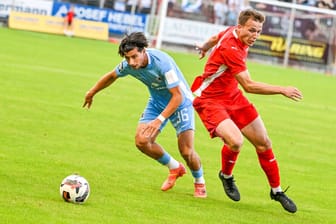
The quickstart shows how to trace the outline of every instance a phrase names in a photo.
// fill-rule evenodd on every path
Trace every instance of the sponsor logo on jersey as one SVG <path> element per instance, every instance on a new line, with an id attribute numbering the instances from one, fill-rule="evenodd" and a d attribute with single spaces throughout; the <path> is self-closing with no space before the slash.
<path id="1" fill-rule="evenodd" d="M 168 86 L 169 85 L 178 81 L 178 77 L 174 70 L 169 70 L 171 71 L 168 71 L 165 75 L 167 82 Z"/>

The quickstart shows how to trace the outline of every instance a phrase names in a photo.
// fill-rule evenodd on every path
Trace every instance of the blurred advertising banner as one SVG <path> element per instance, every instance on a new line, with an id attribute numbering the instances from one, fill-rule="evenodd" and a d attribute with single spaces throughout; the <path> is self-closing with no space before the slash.
<path id="1" fill-rule="evenodd" d="M 319 34 L 315 33 L 315 36 L 309 36 L 309 30 L 312 29 L 311 19 L 296 19 L 296 30 L 291 40 L 290 51 L 290 55 L 289 57 L 291 61 L 312 63 L 327 64 L 328 60 L 328 44 L 327 37 L 321 33 Z M 165 42 L 192 46 L 196 43 L 202 43 L 211 36 L 225 29 L 227 27 L 218 25 L 167 17 L 165 23 L 162 39 Z M 259 38 L 254 45 L 255 46 L 249 48 L 249 55 L 254 56 L 274 57 L 280 60 L 283 60 L 286 48 L 286 44 L 288 20 L 285 16 L 278 18 L 269 16 L 266 19 L 261 36 Z"/>
<path id="2" fill-rule="evenodd" d="M 218 33 L 226 28 L 225 26 L 218 25 L 201 22 L 175 18 L 167 17 L 165 20 L 164 28 L 162 37 L 162 41 L 170 43 L 174 43 L 178 44 L 194 46 L 196 42 L 197 43 L 202 43 L 209 38 L 209 37 Z"/>
<path id="3" fill-rule="evenodd" d="M 306 41 L 308 40 L 294 38 L 291 42 L 289 53 L 290 51 L 289 58 L 291 60 L 312 63 L 327 64 L 328 50 L 328 44 L 324 42 L 312 41 Z M 286 49 L 286 37 L 262 34 L 256 42 L 253 47 L 250 47 L 249 51 L 249 55 L 256 54 L 267 56 L 280 58 L 284 58 L 284 54 Z"/>
<path id="4" fill-rule="evenodd" d="M 261 36 L 249 50 L 249 56 L 256 56 L 258 55 L 278 58 L 281 62 L 285 55 L 286 47 L 289 47 L 289 62 L 292 64 L 308 63 L 317 65 L 327 65 L 332 59 L 332 53 L 330 49 L 334 36 L 333 29 L 333 16 L 326 14 L 322 14 L 317 12 L 307 11 L 296 9 L 294 15 L 293 23 L 291 25 L 289 20 L 291 13 L 291 8 L 289 8 L 262 3 L 251 3 L 253 8 L 263 12 L 266 16 L 266 20 L 264 24 Z"/>
<path id="5" fill-rule="evenodd" d="M 1 0 L 0 3 L 0 17 L 5 18 L 9 17 L 10 12 L 13 11 L 29 13 L 35 14 L 46 15 L 50 15 L 52 9 L 53 1 L 39 0 Z"/>
<path id="6" fill-rule="evenodd" d="M 9 18 L 8 24 L 10 28 L 17 29 L 34 31 L 39 32 L 43 32 L 57 34 L 63 34 L 64 30 L 64 19 L 60 17 L 47 16 L 41 15 L 37 15 L 29 13 L 25 13 L 12 11 Z M 73 24 L 74 24 L 74 36 L 92 39 L 104 40 L 108 40 L 108 24 L 104 23 L 89 21 L 80 20 L 76 19 Z"/>
<path id="7" fill-rule="evenodd" d="M 108 9 L 75 4 L 74 6 L 75 16 L 76 19 L 93 21 L 107 23 L 108 25 L 109 33 L 114 34 L 122 35 L 131 31 L 134 32 L 145 32 L 147 17 L 145 14 L 132 14 L 125 12 L 121 12 Z M 70 7 L 70 3 L 54 2 L 52 10 L 52 16 L 63 17 L 64 18 Z"/>

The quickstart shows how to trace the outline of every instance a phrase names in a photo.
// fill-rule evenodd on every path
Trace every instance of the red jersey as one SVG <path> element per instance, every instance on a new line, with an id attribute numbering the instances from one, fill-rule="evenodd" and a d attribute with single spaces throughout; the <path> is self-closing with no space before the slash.
<path id="1" fill-rule="evenodd" d="M 193 93 L 201 98 L 216 98 L 225 99 L 229 105 L 239 103 L 234 101 L 238 96 L 243 94 L 238 87 L 238 82 L 235 78 L 235 75 L 246 70 L 247 70 L 246 61 L 248 49 L 248 45 L 243 44 L 238 38 L 235 25 L 226 29 L 218 34 L 218 38 L 219 40 L 216 46 L 214 46 L 205 66 L 203 74 L 195 79 L 191 87 Z"/>
<path id="2" fill-rule="evenodd" d="M 72 22 L 73 19 L 75 15 L 74 11 L 70 10 L 67 14 L 67 20 L 68 22 Z"/>

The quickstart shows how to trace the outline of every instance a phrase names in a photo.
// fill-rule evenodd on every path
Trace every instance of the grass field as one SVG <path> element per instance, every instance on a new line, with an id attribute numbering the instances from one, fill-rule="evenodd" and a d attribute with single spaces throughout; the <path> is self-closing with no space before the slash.
<path id="1" fill-rule="evenodd" d="M 129 78 L 121 79 L 111 87 L 98 94 L 90 111 L 82 108 L 85 93 L 101 75 L 113 68 L 121 59 L 116 53 L 117 45 L 105 42 L 13 30 L 0 28 L 1 49 L 0 54 L 0 195 L 0 223 L 91 223 L 172 223 L 176 224 L 215 223 L 259 223 L 294 224 L 336 223 L 335 189 L 336 127 L 336 78 L 315 73 L 253 63 L 249 63 L 249 70 L 255 80 L 283 85 L 294 85 L 302 90 L 305 99 L 298 103 L 279 96 L 248 95 L 258 108 L 268 129 L 281 170 L 283 188 L 290 185 L 288 194 L 297 204 L 298 212 L 294 214 L 286 213 L 278 203 L 270 200 L 267 181 L 259 166 L 253 147 L 246 140 L 234 172 L 242 198 L 238 203 L 229 200 L 225 195 L 217 175 L 220 165 L 220 150 L 222 143 L 217 139 L 211 139 L 197 117 L 196 148 L 202 159 L 207 183 L 208 199 L 194 199 L 191 173 L 178 180 L 174 189 L 162 193 L 160 187 L 167 174 L 167 169 L 140 153 L 135 147 L 133 141 L 137 120 L 145 105 L 148 95 L 146 88 L 136 80 Z M 92 190 L 89 200 L 83 205 L 66 204 L 59 196 L 59 185 L 64 177 L 75 172 L 80 173 L 89 181 Z M 200 62 L 195 55 L 170 52 L 180 66 L 190 83 L 195 75 L 201 73 L 204 61 Z M 172 155 L 181 160 L 177 152 L 175 133 L 169 124 L 158 140 Z"/>

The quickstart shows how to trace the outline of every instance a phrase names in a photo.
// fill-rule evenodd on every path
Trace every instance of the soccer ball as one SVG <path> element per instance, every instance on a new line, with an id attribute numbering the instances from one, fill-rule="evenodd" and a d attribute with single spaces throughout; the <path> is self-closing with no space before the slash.
<path id="1" fill-rule="evenodd" d="M 88 198 L 90 193 L 90 189 L 88 181 L 83 177 L 77 174 L 72 174 L 63 179 L 63 180 L 60 186 L 60 194 L 63 199 L 67 202 L 73 202 L 71 203 L 81 204 L 85 202 Z"/>

